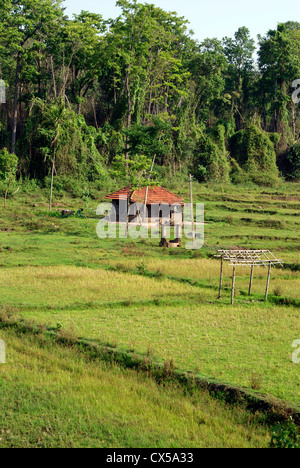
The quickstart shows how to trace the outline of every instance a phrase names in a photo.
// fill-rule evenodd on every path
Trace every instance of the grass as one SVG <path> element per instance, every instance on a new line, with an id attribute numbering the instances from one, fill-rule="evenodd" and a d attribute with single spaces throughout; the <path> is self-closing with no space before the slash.
<path id="1" fill-rule="evenodd" d="M 65 349 L 46 341 L 40 341 L 27 335 L 20 337 L 10 330 L 1 331 L 1 337 L 6 341 L 9 352 L 7 364 L 0 367 L 0 448 L 25 448 L 29 447 L 48 448 L 63 447 L 120 448 L 141 447 L 157 448 L 174 447 L 179 448 L 210 447 L 228 448 L 237 447 L 267 447 L 270 441 L 270 431 L 257 416 L 253 416 L 241 408 L 232 408 L 213 399 L 204 392 L 196 391 L 191 395 L 185 394 L 183 390 L 171 384 L 160 387 L 152 380 L 136 372 L 123 370 L 119 367 L 99 362 L 88 361 L 79 353 L 72 349 Z"/>
<path id="2" fill-rule="evenodd" d="M 30 196 L 21 190 L 8 203 L 8 210 L 0 212 L 0 305 L 18 318 L 25 318 L 54 327 L 60 326 L 81 337 L 100 343 L 108 343 L 121 350 L 150 354 L 159 362 L 173 359 L 179 369 L 248 389 L 300 406 L 299 366 L 292 363 L 293 343 L 300 336 L 299 317 L 299 184 L 285 184 L 275 189 L 260 189 L 256 187 L 212 187 L 195 184 L 195 200 L 206 203 L 205 247 L 198 251 L 160 249 L 157 240 L 98 239 L 96 235 L 97 218 L 94 211 L 105 194 L 99 193 L 99 200 L 91 201 L 86 219 L 60 217 L 60 210 L 67 208 L 76 211 L 83 203 L 64 194 L 56 198 L 56 206 L 51 214 L 47 211 L 46 194 L 40 189 Z M 224 289 L 222 299 L 218 302 L 219 262 L 211 257 L 221 248 L 270 249 L 285 262 L 285 269 L 272 269 L 269 304 L 263 303 L 266 281 L 266 270 L 258 268 L 255 273 L 252 297 L 247 296 L 250 270 L 238 268 L 236 304 L 230 307 L 231 269 L 226 265 L 224 272 Z M 154 424 L 157 432 L 153 440 L 148 433 L 145 439 L 139 439 L 135 429 L 115 440 L 119 425 L 108 418 L 111 430 L 108 438 L 97 436 L 105 446 L 116 444 L 127 446 L 157 445 L 180 446 L 172 431 L 176 425 L 173 419 L 165 422 L 167 440 Z M 79 445 L 80 439 L 76 431 L 75 416 L 72 412 L 69 421 L 71 429 L 69 438 L 66 425 L 55 426 L 51 434 L 38 441 L 34 427 L 29 428 L 30 444 Z M 210 438 L 212 430 L 205 426 L 201 438 L 194 438 L 195 445 L 245 446 L 245 439 L 224 434 L 224 441 Z M 44 352 L 53 359 L 53 374 L 62 350 L 43 348 L 40 343 L 31 343 L 37 354 L 37 362 L 45 360 Z M 72 350 L 65 350 L 66 358 L 82 370 L 85 364 Z M 79 409 L 75 381 L 68 379 L 72 388 L 69 404 Z M 63 406 L 50 395 L 48 404 L 59 414 L 65 414 Z M 97 445 L 96 437 L 87 435 L 89 426 L 84 426 L 84 444 Z M 169 185 L 171 189 L 188 200 L 188 186 L 177 189 Z M 223 415 L 218 424 L 232 428 L 224 416 L 218 402 L 213 402 Z M 114 372 L 120 379 L 120 369 L 102 369 L 109 379 Z M 179 388 L 168 389 L 174 399 L 182 399 Z M 25 443 L 26 437 L 21 431 L 21 421 L 17 444 Z M 126 396 L 131 407 L 137 398 L 133 393 Z M 32 355 L 25 340 L 21 353 Z M 21 382 L 15 385 L 15 399 L 19 388 L 28 388 Z M 26 406 L 27 396 L 22 394 L 19 401 Z M 9 335 L 12 343 L 20 342 L 19 338 Z M 95 415 L 100 412 L 95 396 Z M 156 414 L 150 403 L 148 419 L 151 413 Z M 152 383 L 138 382 L 153 389 Z M 232 418 L 239 421 L 239 416 L 232 412 Z M 30 364 L 25 364 L 24 373 L 30 369 Z M 90 395 L 90 408 L 92 413 L 93 399 Z M 265 436 L 257 444 L 265 445 Z M 14 444 L 7 436 L 6 445 Z M 90 364 L 95 369 L 103 364 Z M 193 444 L 188 437 L 184 443 Z M 141 405 L 149 403 L 142 399 Z"/>
<path id="3" fill-rule="evenodd" d="M 167 297 L 162 295 L 162 303 L 149 300 L 143 294 L 143 288 L 139 289 L 138 299 L 117 303 L 99 304 L 86 301 L 90 291 L 88 274 L 85 285 L 81 289 L 84 293 L 82 300 L 71 303 L 72 290 L 68 288 L 68 295 L 57 295 L 56 301 L 61 302 L 60 307 L 48 300 L 50 292 L 46 294 L 48 281 L 41 291 L 41 302 L 44 296 L 45 306 L 38 305 L 35 307 L 28 305 L 22 309 L 17 307 L 16 316 L 20 316 L 54 327 L 58 322 L 66 329 L 73 329 L 78 336 L 102 342 L 106 342 L 125 350 L 131 349 L 146 354 L 150 348 L 156 360 L 173 359 L 179 369 L 193 371 L 207 377 L 250 388 L 252 375 L 256 373 L 263 373 L 261 392 L 298 405 L 300 400 L 300 393 L 298 367 L 292 363 L 292 343 L 299 334 L 299 310 L 292 307 L 281 307 L 270 305 L 236 305 L 232 308 L 228 305 L 195 301 L 195 297 L 172 304 L 172 295 L 169 305 Z M 58 290 L 62 290 L 69 282 L 61 280 Z M 202 295 L 197 291 L 200 301 Z M 85 284 L 81 276 L 81 285 Z M 154 283 L 158 280 L 147 280 Z"/>

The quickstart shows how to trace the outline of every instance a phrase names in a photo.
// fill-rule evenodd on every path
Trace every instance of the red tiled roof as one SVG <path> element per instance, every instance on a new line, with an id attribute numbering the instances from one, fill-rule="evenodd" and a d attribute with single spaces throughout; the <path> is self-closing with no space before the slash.
<path id="1" fill-rule="evenodd" d="M 153 186 L 155 187 L 149 187 L 147 201 L 147 205 L 156 204 L 163 204 L 171 206 L 172 204 L 183 205 L 184 204 L 184 200 L 171 192 L 161 187 Z M 131 203 L 144 203 L 146 194 L 146 187 L 142 188 L 143 189 L 133 190 L 130 186 L 122 189 L 104 197 L 112 200 L 127 199 L 128 195 Z"/>
<path id="2" fill-rule="evenodd" d="M 111 194 L 106 196 L 105 199 L 106 199 L 116 200 L 123 199 L 127 200 L 128 196 L 129 191 L 130 192 L 132 193 L 132 188 L 129 186 L 130 187 L 126 187 Z"/>

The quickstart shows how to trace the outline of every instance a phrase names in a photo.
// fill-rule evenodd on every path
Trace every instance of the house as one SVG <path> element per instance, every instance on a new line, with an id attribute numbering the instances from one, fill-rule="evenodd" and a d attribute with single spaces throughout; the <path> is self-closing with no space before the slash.
<path id="1" fill-rule="evenodd" d="M 111 200 L 116 211 L 118 222 L 123 214 L 124 217 L 124 208 L 121 209 L 121 204 L 126 207 L 128 206 L 129 218 L 134 219 L 144 212 L 144 206 L 147 206 L 148 221 L 160 219 L 171 219 L 171 223 L 174 222 L 174 214 L 177 212 L 182 212 L 182 208 L 184 205 L 184 200 L 171 192 L 162 187 L 142 187 L 144 188 L 133 190 L 131 185 L 104 197 L 108 200 Z M 130 207 L 134 204 L 138 204 L 140 208 L 139 210 L 135 210 L 134 213 L 130 213 Z"/>

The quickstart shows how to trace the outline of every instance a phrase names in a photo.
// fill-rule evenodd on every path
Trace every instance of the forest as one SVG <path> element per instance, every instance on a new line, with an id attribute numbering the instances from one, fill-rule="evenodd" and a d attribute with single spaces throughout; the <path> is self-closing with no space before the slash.
<path id="1" fill-rule="evenodd" d="M 65 15 L 63 2 L 47 0 L 0 0 L 1 15 L 0 32 L 0 76 L 2 87 L 6 89 L 6 103 L 0 103 L 0 177 L 7 191 L 12 180 L 34 179 L 47 186 L 52 178 L 66 190 L 73 191 L 83 184 L 109 185 L 110 180 L 129 179 L 134 172 L 146 174 L 155 158 L 155 177 L 157 181 L 173 178 L 184 179 L 190 172 L 197 181 L 225 184 L 253 183 L 263 186 L 275 186 L 282 179 L 293 181 L 300 179 L 300 109 L 299 98 L 300 60 L 300 23 L 292 21 L 279 24 L 259 37 L 257 45 L 246 26 L 241 26 L 232 37 L 224 37 L 222 41 L 212 37 L 200 42 L 194 38 L 188 20 L 151 4 L 142 4 L 135 0 L 117 0 L 121 13 L 117 19 L 105 20 L 101 15 L 83 11 L 71 19 Z"/>

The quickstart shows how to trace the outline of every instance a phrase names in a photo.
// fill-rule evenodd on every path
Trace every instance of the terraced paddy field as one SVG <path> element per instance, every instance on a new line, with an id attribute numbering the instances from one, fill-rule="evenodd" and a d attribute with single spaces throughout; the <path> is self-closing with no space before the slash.
<path id="1" fill-rule="evenodd" d="M 239 408 L 232 408 L 212 398 L 208 394 L 198 391 L 189 396 L 180 388 L 170 384 L 160 387 L 144 375 L 100 362 L 92 362 L 73 349 L 59 347 L 50 342 L 25 335 L 19 336 L 13 330 L 0 330 L 0 334 L 7 344 L 9 352 L 6 365 L 0 366 L 0 448 L 73 448 L 131 448 L 135 447 L 152 448 L 209 448 L 213 447 L 232 448 L 253 448 L 268 447 L 271 437 L 270 430 L 261 419 Z"/>
<path id="2" fill-rule="evenodd" d="M 86 211 L 87 218 L 61 218 L 60 211 L 66 208 L 74 210 L 81 208 L 81 202 L 64 194 L 56 198 L 56 205 L 52 213 L 47 212 L 46 194 L 39 190 L 29 196 L 21 191 L 8 204 L 8 209 L 0 214 L 0 267 L 1 312 L 18 320 L 26 319 L 53 329 L 63 329 L 73 335 L 101 345 L 109 345 L 115 349 L 149 356 L 156 362 L 172 361 L 178 369 L 205 378 L 225 383 L 299 407 L 300 403 L 300 366 L 292 362 L 293 342 L 300 338 L 299 311 L 299 217 L 300 209 L 299 184 L 285 184 L 275 190 L 244 187 L 219 188 L 195 185 L 195 200 L 205 203 L 205 246 L 198 251 L 160 249 L 157 240 L 108 239 L 100 240 L 96 234 L 97 218 L 94 212 L 105 194 L 99 194 L 99 200 L 91 201 Z M 266 269 L 258 268 L 255 272 L 253 294 L 248 297 L 249 270 L 239 267 L 237 274 L 235 306 L 230 306 L 231 270 L 227 265 L 224 271 L 224 289 L 222 299 L 217 301 L 219 281 L 219 261 L 212 257 L 222 248 L 270 249 L 284 261 L 284 268 L 272 269 L 269 303 L 263 302 L 266 283 Z M 188 200 L 188 187 L 176 192 Z M 15 346 L 21 346 L 21 337 L 10 337 Z M 63 352 L 52 348 L 45 351 L 49 354 Z M 27 353 L 28 342 L 25 338 L 22 352 Z M 170 435 L 168 440 L 178 444 L 177 439 Z M 117 443 L 129 444 L 122 436 Z M 242 446 L 244 442 L 237 438 L 235 443 Z M 0 338 L 4 339 L 4 331 L 0 330 Z M 0 377 L 5 378 L 2 366 Z"/>

